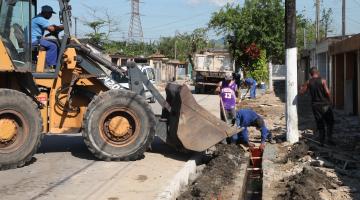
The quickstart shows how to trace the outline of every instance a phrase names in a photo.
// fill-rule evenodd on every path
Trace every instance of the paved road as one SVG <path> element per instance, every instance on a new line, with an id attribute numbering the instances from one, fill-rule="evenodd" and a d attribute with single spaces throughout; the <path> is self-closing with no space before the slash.
<path id="1" fill-rule="evenodd" d="M 53 199 L 74 199 L 78 200 L 83 199 L 92 199 L 96 200 L 101 199 L 111 200 L 134 199 L 153 199 L 160 194 L 177 172 L 183 167 L 185 162 L 189 159 L 190 155 L 180 154 L 174 151 L 158 140 L 153 143 L 153 151 L 145 153 L 144 159 L 133 162 L 105 162 L 96 160 L 87 149 L 80 135 L 56 135 L 46 136 L 38 153 L 35 155 L 32 163 L 22 168 L 0 172 L 0 200 L 16 200 L 20 199 L 24 200 Z M 219 116 L 218 97 L 213 95 L 195 95 L 198 102 L 213 113 Z M 160 112 L 160 106 L 154 104 L 153 107 L 156 113 Z"/>

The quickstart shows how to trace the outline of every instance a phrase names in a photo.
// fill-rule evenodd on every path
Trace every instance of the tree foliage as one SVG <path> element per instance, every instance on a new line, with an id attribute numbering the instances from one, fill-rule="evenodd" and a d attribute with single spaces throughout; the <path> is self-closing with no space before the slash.
<path id="1" fill-rule="evenodd" d="M 303 14 L 298 14 L 297 17 L 297 47 L 299 48 L 299 52 L 301 52 L 301 50 L 305 48 L 305 44 L 308 47 L 314 42 L 316 41 L 316 24 L 315 22 L 311 20 L 306 18 Z M 319 38 L 320 40 L 327 37 L 329 32 L 332 32 L 331 26 L 333 22 L 333 12 L 331 8 L 323 8 L 319 26 Z"/>
<path id="2" fill-rule="evenodd" d="M 254 62 L 252 66 L 248 71 L 248 76 L 249 76 L 260 82 L 268 82 L 269 76 L 268 66 L 268 62 L 265 50 L 261 50 L 258 59 Z"/>
<path id="3" fill-rule="evenodd" d="M 146 57 L 151 55 L 155 53 L 157 51 L 157 47 L 155 44 L 151 43 L 147 43 L 143 42 L 139 43 L 131 43 L 123 41 L 111 41 L 104 43 L 104 47 L 106 52 L 110 54 L 113 54 L 120 53 L 120 54 L 132 57 L 142 56 Z"/>
<path id="4" fill-rule="evenodd" d="M 268 57 L 276 62 L 280 62 L 283 61 L 284 55 L 284 6 L 281 0 L 246 0 L 244 6 L 242 7 L 238 4 L 228 4 L 217 12 L 213 13 L 209 23 L 209 27 L 215 29 L 218 33 L 227 35 L 227 39 L 230 51 L 231 51 L 238 65 L 247 66 L 251 65 L 251 61 L 247 57 L 246 51 L 253 43 L 257 45 L 259 49 L 267 50 Z"/>
<path id="5" fill-rule="evenodd" d="M 108 10 L 104 9 L 95 8 L 84 5 L 85 9 L 86 9 L 88 14 L 86 18 L 83 21 L 85 26 L 89 27 L 92 31 L 92 32 L 88 33 L 84 36 L 86 36 L 89 38 L 91 43 L 99 45 L 102 43 L 107 41 L 112 33 L 119 31 L 118 24 L 119 22 L 114 18 L 116 17 L 111 16 Z"/>
<path id="6" fill-rule="evenodd" d="M 175 58 L 175 51 L 176 53 L 176 58 L 181 61 L 184 61 L 188 59 L 192 59 L 193 54 L 211 47 L 213 47 L 210 45 L 214 43 L 208 43 L 207 30 L 202 28 L 199 28 L 190 33 L 186 33 L 178 34 L 174 37 L 165 37 L 161 38 L 159 42 L 158 47 L 159 52 L 170 58 Z M 176 51 L 174 50 L 176 46 Z"/>

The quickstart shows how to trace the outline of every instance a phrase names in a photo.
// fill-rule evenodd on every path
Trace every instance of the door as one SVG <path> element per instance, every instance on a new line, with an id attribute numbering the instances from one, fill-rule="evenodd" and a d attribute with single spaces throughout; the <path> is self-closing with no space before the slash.
<path id="1" fill-rule="evenodd" d="M 31 63 L 31 50 L 30 31 L 31 13 L 35 12 L 35 3 L 31 3 L 28 1 L 23 0 L 15 1 L 2 0 L 0 7 L 0 31 L 1 39 L 4 45 L 14 64 L 18 68 L 26 68 L 30 69 Z"/>

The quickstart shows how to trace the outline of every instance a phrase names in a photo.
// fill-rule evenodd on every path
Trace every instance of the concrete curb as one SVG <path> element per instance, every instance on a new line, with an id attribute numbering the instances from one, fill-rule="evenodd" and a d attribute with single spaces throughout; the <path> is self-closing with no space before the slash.
<path id="1" fill-rule="evenodd" d="M 272 161 L 277 159 L 276 158 L 276 157 L 278 149 L 277 149 L 276 145 L 266 145 L 265 149 L 264 150 L 262 164 L 263 175 L 262 194 L 262 199 L 264 200 L 268 200 L 273 199 L 272 197 L 276 194 L 271 193 L 273 187 L 272 183 L 276 174 L 274 171 L 276 168 L 276 164 Z"/>
<path id="2" fill-rule="evenodd" d="M 186 162 L 181 170 L 179 170 L 169 183 L 168 183 L 166 187 L 162 189 L 162 192 L 154 199 L 157 200 L 174 200 L 180 195 L 181 189 L 189 184 L 189 181 L 190 177 L 196 174 L 197 164 L 202 159 L 202 155 L 201 153 L 197 153 L 189 159 L 190 160 Z"/>
<path id="3" fill-rule="evenodd" d="M 250 156 L 249 152 L 246 152 L 244 155 L 239 172 L 240 173 L 237 173 L 235 178 L 234 183 L 231 187 L 227 187 L 224 192 L 224 194 L 228 194 L 228 196 L 221 197 L 223 198 L 221 199 L 232 200 L 243 200 L 246 194 L 246 187 L 248 175 L 248 169 L 250 162 Z"/>

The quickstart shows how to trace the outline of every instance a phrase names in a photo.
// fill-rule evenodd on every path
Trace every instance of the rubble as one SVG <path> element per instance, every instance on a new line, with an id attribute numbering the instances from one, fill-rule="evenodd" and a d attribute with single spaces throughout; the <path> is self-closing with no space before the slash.
<path id="1" fill-rule="evenodd" d="M 333 139 L 336 143 L 336 146 L 327 145 L 321 146 L 318 140 L 315 121 L 313 117 L 310 105 L 310 101 L 307 96 L 299 97 L 299 124 L 300 142 L 293 145 L 285 142 L 286 138 L 285 119 L 282 114 L 284 110 L 284 103 L 279 100 L 275 95 L 268 94 L 254 101 L 243 103 L 244 107 L 248 107 L 260 112 L 264 117 L 267 125 L 273 134 L 278 143 L 268 148 L 273 155 L 266 155 L 270 157 L 263 162 L 264 175 L 263 194 L 263 199 L 324 199 L 329 200 L 346 199 L 360 199 L 360 159 L 360 120 L 356 117 L 343 115 L 345 114 L 334 110 L 336 122 L 334 126 L 334 132 Z M 258 133 L 250 134 L 251 139 L 256 139 Z M 263 106 L 270 104 L 275 104 L 272 106 Z"/>

